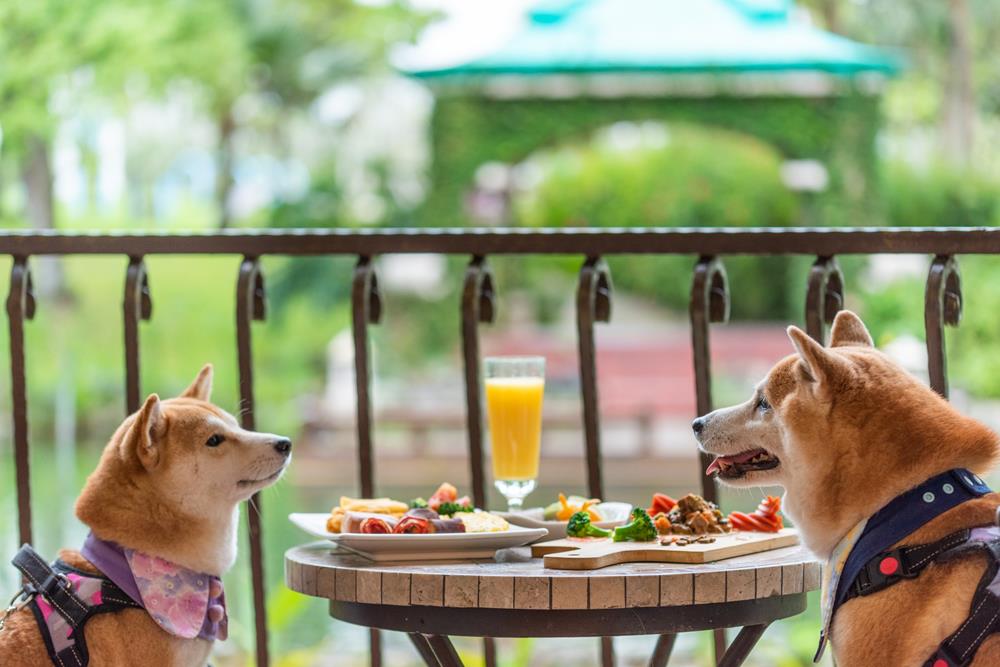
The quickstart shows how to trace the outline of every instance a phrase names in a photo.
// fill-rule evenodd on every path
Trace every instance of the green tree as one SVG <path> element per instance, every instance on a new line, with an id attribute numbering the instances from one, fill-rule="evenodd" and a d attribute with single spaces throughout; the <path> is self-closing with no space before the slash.
<path id="1" fill-rule="evenodd" d="M 387 52 L 394 45 L 414 38 L 427 17 L 415 12 L 399 1 L 376 5 L 361 4 L 348 0 L 234 0 L 232 12 L 238 25 L 237 36 L 247 57 L 250 76 L 245 88 L 234 89 L 227 79 L 194 77 L 206 85 L 209 95 L 209 114 L 216 119 L 218 140 L 216 193 L 220 228 L 230 226 L 232 219 L 228 201 L 233 184 L 233 140 L 238 129 L 236 105 L 243 93 L 256 94 L 268 100 L 272 111 L 266 129 L 274 138 L 274 147 L 279 156 L 287 151 L 286 131 L 291 116 L 302 111 L 334 83 L 387 69 Z"/>
<path id="2" fill-rule="evenodd" d="M 984 112 L 995 114 L 998 66 L 993 47 L 1000 32 L 1000 5 L 990 0 L 949 0 L 945 2 L 915 3 L 904 0 L 884 0 L 877 2 L 847 2 L 843 0 L 808 0 L 805 4 L 814 10 L 829 28 L 860 40 L 900 48 L 908 59 L 908 69 L 898 87 L 905 91 L 903 103 L 888 106 L 891 114 L 894 107 L 909 115 L 915 102 L 913 91 L 925 84 L 934 90 L 931 116 L 920 120 L 938 125 L 942 155 L 954 164 L 968 166 L 973 153 L 978 115 Z"/>
<path id="3" fill-rule="evenodd" d="M 52 228 L 55 223 L 52 186 L 51 143 L 59 118 L 51 112 L 53 95 L 75 77 L 88 79 L 87 90 L 124 109 L 138 100 L 126 93 L 126 83 L 137 80 L 145 83 L 142 95 L 156 97 L 178 80 L 193 82 L 199 89 L 203 111 L 217 127 L 217 194 L 220 227 L 231 223 L 229 201 L 233 183 L 234 140 L 242 122 L 237 105 L 247 95 L 258 95 L 270 110 L 264 129 L 272 133 L 279 154 L 286 144 L 284 132 L 291 115 L 302 111 L 333 83 L 387 67 L 385 55 L 393 44 L 413 37 L 424 21 L 399 1 L 371 7 L 346 0 L 323 2 L 312 0 L 41 0 L 3 3 L 0 7 L 0 60 L 0 95 L 5 158 L 18 164 L 27 193 L 27 220 L 37 228 Z"/>
<path id="4" fill-rule="evenodd" d="M 239 86 L 239 72 L 246 68 L 237 43 L 231 39 L 234 27 L 225 0 L 94 0 L 82 3 L 69 0 L 39 0 L 31 2 L 0 3 L 0 61 L 6 64 L 0 71 L 0 94 L 5 157 L 19 164 L 26 191 L 28 223 L 37 228 L 52 228 L 55 224 L 50 146 L 59 119 L 50 111 L 53 94 L 75 77 L 87 78 L 90 88 L 118 105 L 129 101 L 122 91 L 127 80 L 141 76 L 158 92 L 177 76 L 191 76 L 203 81 L 210 80 L 215 88 Z"/>

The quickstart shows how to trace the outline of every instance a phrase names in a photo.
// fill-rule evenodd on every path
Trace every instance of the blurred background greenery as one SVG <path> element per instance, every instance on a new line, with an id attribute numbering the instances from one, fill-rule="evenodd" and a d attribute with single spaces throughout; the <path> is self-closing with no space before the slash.
<path id="1" fill-rule="evenodd" d="M 913 3 L 896 0 L 722 1 L 743 12 L 760 4 L 849 39 L 895 49 L 906 62 L 900 72 L 861 96 L 855 89 L 827 109 L 810 96 L 764 100 L 721 94 L 626 100 L 600 106 L 550 98 L 511 103 L 477 95 L 456 95 L 399 71 L 416 52 L 449 53 L 455 60 L 502 43 L 522 25 L 529 2 L 464 3 L 457 0 L 40 0 L 0 3 L 0 223 L 4 228 L 165 232 L 230 228 L 389 227 L 436 225 L 742 227 L 812 225 L 995 226 L 1000 219 L 1000 67 L 991 49 L 1000 33 L 1000 7 L 989 0 Z M 71 517 L 71 502 L 124 409 L 120 306 L 126 259 L 91 257 L 34 261 L 40 309 L 28 328 L 27 347 L 37 546 L 47 555 L 82 538 L 83 530 Z M 263 258 L 271 309 L 267 322 L 254 325 L 259 426 L 298 438 L 317 398 L 329 391 L 332 341 L 347 328 L 351 258 Z M 206 360 L 216 364 L 216 402 L 235 412 L 238 402 L 233 311 L 238 257 L 147 258 L 155 314 L 142 328 L 142 389 L 168 395 L 182 389 Z M 365 664 L 366 634 L 327 619 L 324 604 L 291 593 L 282 586 L 282 551 L 303 539 L 283 518 L 293 509 L 325 510 L 350 484 L 299 485 L 294 470 L 289 480 L 263 495 L 272 651 L 281 666 L 331 664 L 334 645 L 341 664 Z M 457 380 L 457 288 L 462 262 L 452 258 L 428 290 L 388 289 L 389 318 L 374 331 L 378 378 L 389 386 L 444 374 Z M 994 321 L 1000 265 L 994 257 L 961 258 L 965 320 L 947 335 L 951 382 L 962 405 L 985 416 L 1000 396 L 1000 329 Z M 879 343 L 909 359 L 923 337 L 922 300 L 927 260 L 845 257 L 847 305 L 862 313 Z M 727 258 L 735 323 L 801 321 L 808 258 Z M 525 303 L 532 332 L 558 330 L 581 258 L 524 259 L 495 262 L 501 298 Z M 609 258 L 617 292 L 657 318 L 683 329 L 693 257 Z M 814 603 L 809 613 L 771 628 L 755 659 L 761 665 L 808 664 L 817 627 Z M 250 664 L 253 644 L 248 564 L 242 559 L 227 581 L 233 604 L 233 637 L 218 649 L 219 665 Z M 502 665 L 566 664 L 567 644 L 522 641 L 501 643 Z M 8 418 L 0 419 L 0 516 L 15 517 Z M 679 644 L 677 664 L 709 665 L 708 638 L 690 635 Z M 740 399 L 750 385 L 723 365 L 718 370 L 718 402 Z M 620 640 L 621 664 L 644 664 L 651 638 Z M 415 662 L 404 638 L 388 638 L 389 665 Z M 607 480 L 620 499 L 643 503 L 650 489 Z M 793 167 L 820 170 L 819 183 L 804 187 L 788 174 Z M 15 548 L 15 521 L 0 531 L 0 554 Z M 400 493 L 429 488 L 441 480 L 427 479 L 383 491 Z M 2 415 L 10 415 L 8 373 L 0 373 Z M 470 664 L 477 664 L 478 643 L 459 645 Z M 725 498 L 731 509 L 757 502 L 745 495 Z M 507 309 L 499 328 L 524 324 Z M 801 155 L 820 155 L 819 164 L 790 164 Z M 0 573 L 4 591 L 14 586 L 13 570 Z M 491 134 L 498 118 L 515 131 Z M 0 266 L 0 291 L 6 292 L 7 262 Z M 592 646 L 575 661 L 597 660 Z M 844 107 L 857 126 L 842 124 Z"/>

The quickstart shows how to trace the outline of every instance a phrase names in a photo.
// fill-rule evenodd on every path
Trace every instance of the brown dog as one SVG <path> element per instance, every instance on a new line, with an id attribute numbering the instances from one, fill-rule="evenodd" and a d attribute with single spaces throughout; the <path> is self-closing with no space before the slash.
<path id="1" fill-rule="evenodd" d="M 980 475 L 992 467 L 1000 453 L 998 436 L 981 423 L 960 414 L 946 401 L 875 349 L 867 329 L 855 314 L 843 310 L 836 317 L 827 349 L 793 325 L 787 332 L 798 353 L 781 360 L 755 390 L 749 402 L 712 412 L 693 423 L 703 451 L 718 457 L 712 467 L 726 484 L 739 487 L 779 484 L 786 489 L 784 508 L 799 530 L 805 545 L 823 561 L 851 528 L 886 505 L 891 499 L 952 468 L 967 468 Z M 920 666 L 969 615 L 971 599 L 986 565 L 986 557 L 980 553 L 948 562 L 932 564 L 919 575 L 873 594 L 847 601 L 835 615 L 831 643 L 840 667 Z M 949 509 L 898 544 L 928 544 L 960 529 L 993 524 L 1000 496 L 992 493 Z M 980 647 L 972 666 L 1000 665 L 1000 636 L 994 634 Z"/>
<path id="2" fill-rule="evenodd" d="M 162 401 L 153 393 L 140 410 L 123 421 L 106 447 L 96 470 L 91 474 L 76 504 L 76 515 L 99 538 L 200 573 L 221 577 L 232 565 L 236 556 L 239 503 L 279 479 L 290 459 L 290 441 L 277 436 L 243 430 L 232 416 L 209 402 L 213 368 L 208 364 L 180 397 Z M 97 667 L 147 665 L 186 667 L 205 664 L 213 643 L 202 638 L 186 639 L 166 633 L 142 608 L 96 615 L 84 626 L 91 664 Z M 26 608 L 11 615 L 0 635 L 0 665 L 7 667 L 36 667 L 50 663 L 35 619 Z M 63 550 L 59 556 L 68 564 L 90 573 L 97 570 L 77 551 Z"/>

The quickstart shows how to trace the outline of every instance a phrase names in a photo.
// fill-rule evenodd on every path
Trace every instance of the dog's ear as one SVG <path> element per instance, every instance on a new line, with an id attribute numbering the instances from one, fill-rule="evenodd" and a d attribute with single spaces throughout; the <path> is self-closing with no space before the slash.
<path id="1" fill-rule="evenodd" d="M 190 386 L 181 393 L 179 397 L 186 398 L 192 398 L 204 401 L 209 401 L 211 396 L 213 375 L 213 368 L 212 364 L 206 364 L 201 370 Z"/>
<path id="2" fill-rule="evenodd" d="M 126 455 L 133 454 L 147 471 L 154 469 L 160 461 L 161 447 L 161 441 L 165 434 L 166 424 L 161 408 L 159 397 L 155 394 L 151 394 L 137 413 L 134 421 L 125 439 L 126 447 Z"/>
<path id="3" fill-rule="evenodd" d="M 830 352 L 806 333 L 797 327 L 789 325 L 787 333 L 800 357 L 802 368 L 806 377 L 814 386 L 814 390 L 824 390 L 829 388 L 834 375 L 844 362 L 839 356 Z"/>
<path id="4" fill-rule="evenodd" d="M 853 346 L 874 347 L 873 339 L 862 321 L 855 313 L 842 309 L 836 316 L 832 326 L 830 347 Z"/>

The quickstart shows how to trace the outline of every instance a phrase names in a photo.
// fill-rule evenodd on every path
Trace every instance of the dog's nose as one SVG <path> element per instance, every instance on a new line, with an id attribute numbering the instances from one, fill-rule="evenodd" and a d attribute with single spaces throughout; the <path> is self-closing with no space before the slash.
<path id="1" fill-rule="evenodd" d="M 695 434 L 697 435 L 701 433 L 705 425 L 705 420 L 701 417 L 694 419 L 692 423 L 692 428 Z"/>
<path id="2" fill-rule="evenodd" d="M 286 438 L 281 438 L 274 442 L 274 447 L 277 452 L 283 455 L 287 456 L 290 452 L 292 447 L 292 443 L 290 439 Z"/>

